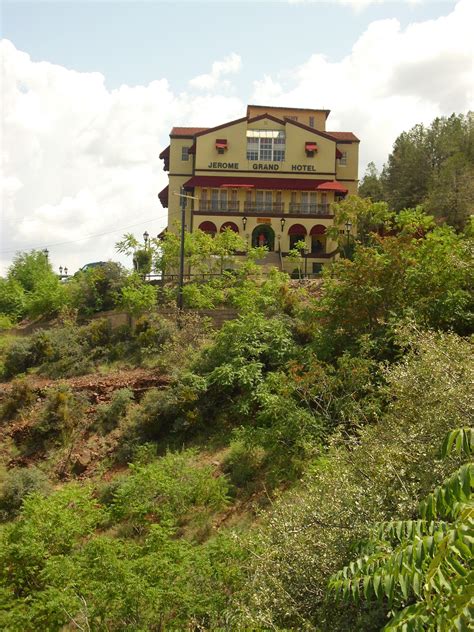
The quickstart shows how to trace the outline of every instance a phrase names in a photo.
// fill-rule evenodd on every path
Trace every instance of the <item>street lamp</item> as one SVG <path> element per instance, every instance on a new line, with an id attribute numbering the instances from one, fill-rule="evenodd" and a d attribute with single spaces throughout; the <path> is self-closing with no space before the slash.
<path id="1" fill-rule="evenodd" d="M 149 234 L 146 230 L 143 234 L 144 243 L 145 245 L 145 249 L 146 249 L 149 238 Z"/>
<path id="2" fill-rule="evenodd" d="M 68 268 L 66 267 L 64 267 L 64 272 L 65 276 L 68 276 Z"/>
<path id="3" fill-rule="evenodd" d="M 245 215 L 243 218 L 242 216 L 242 220 L 243 230 L 245 231 L 246 226 L 247 222 L 247 218 Z"/>
<path id="4" fill-rule="evenodd" d="M 352 226 L 352 222 L 348 219 L 345 224 L 346 240 L 346 251 L 345 256 L 348 257 L 349 249 L 349 242 Z"/>
<path id="5" fill-rule="evenodd" d="M 283 232 L 286 221 L 286 219 L 282 217 L 280 220 L 281 228 L 281 232 Z"/>
<path id="6" fill-rule="evenodd" d="M 309 250 L 309 248 L 305 245 L 304 251 L 305 259 L 305 278 L 307 278 L 307 265 Z"/>
<path id="7" fill-rule="evenodd" d="M 49 251 L 46 247 L 43 251 L 44 257 L 45 255 L 46 260 L 48 260 L 49 255 Z"/>
<path id="8" fill-rule="evenodd" d="M 59 266 L 59 272 L 62 277 L 63 271 L 63 267 L 61 266 Z"/>

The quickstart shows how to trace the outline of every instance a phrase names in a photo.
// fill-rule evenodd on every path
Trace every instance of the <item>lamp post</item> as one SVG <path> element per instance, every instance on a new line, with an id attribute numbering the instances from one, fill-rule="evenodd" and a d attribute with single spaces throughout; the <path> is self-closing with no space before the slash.
<path id="1" fill-rule="evenodd" d="M 46 247 L 44 250 L 43 248 L 43 253 L 47 261 L 49 260 L 49 251 Z"/>
<path id="2" fill-rule="evenodd" d="M 149 239 L 149 234 L 146 230 L 143 234 L 144 243 L 145 247 L 145 251 L 147 248 L 148 243 Z"/>
<path id="3" fill-rule="evenodd" d="M 63 267 L 61 266 L 59 266 L 59 271 L 61 277 L 63 273 Z"/>
<path id="4" fill-rule="evenodd" d="M 305 280 L 307 277 L 307 265 L 309 249 L 305 244 L 304 252 L 305 260 L 304 270 Z"/>
<path id="5" fill-rule="evenodd" d="M 280 220 L 281 228 L 281 232 L 283 232 L 286 221 L 286 220 L 283 216 Z"/>
<path id="6" fill-rule="evenodd" d="M 346 258 L 348 257 L 349 243 L 350 236 L 352 227 L 352 222 L 348 219 L 345 224 L 346 240 Z"/>
<path id="7" fill-rule="evenodd" d="M 64 273 L 67 278 L 68 275 L 68 268 L 66 267 L 64 267 Z"/>
<path id="8" fill-rule="evenodd" d="M 247 217 L 245 216 L 243 216 L 242 219 L 243 230 L 245 231 L 247 222 Z"/>

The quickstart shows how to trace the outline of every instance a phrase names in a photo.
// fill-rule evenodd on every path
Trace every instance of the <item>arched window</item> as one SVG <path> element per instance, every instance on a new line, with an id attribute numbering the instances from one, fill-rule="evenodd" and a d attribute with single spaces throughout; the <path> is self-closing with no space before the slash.
<path id="1" fill-rule="evenodd" d="M 304 242 L 307 234 L 307 230 L 303 225 L 299 224 L 294 224 L 288 229 L 289 241 L 289 245 L 290 249 L 294 248 L 298 242 L 302 241 Z"/>
<path id="2" fill-rule="evenodd" d="M 233 222 L 229 222 L 231 221 L 223 223 L 220 229 L 220 232 L 222 232 L 227 229 L 229 229 L 238 234 L 239 232 L 238 226 Z"/>
<path id="3" fill-rule="evenodd" d="M 317 224 L 311 228 L 310 234 L 311 238 L 311 254 L 324 254 L 326 250 L 326 227 L 321 224 Z"/>
<path id="4" fill-rule="evenodd" d="M 207 221 L 205 221 L 200 224 L 198 228 L 203 232 L 204 232 L 214 237 L 217 232 L 217 230 L 216 226 L 213 222 Z"/>

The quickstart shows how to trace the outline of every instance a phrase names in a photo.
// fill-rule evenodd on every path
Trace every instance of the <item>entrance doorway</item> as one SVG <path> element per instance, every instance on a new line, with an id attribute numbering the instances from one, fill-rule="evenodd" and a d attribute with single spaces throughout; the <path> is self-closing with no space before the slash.
<path id="1" fill-rule="evenodd" d="M 253 230 L 252 235 L 252 247 L 257 247 L 264 246 L 270 251 L 274 251 L 275 234 L 271 226 L 264 224 L 258 226 Z"/>

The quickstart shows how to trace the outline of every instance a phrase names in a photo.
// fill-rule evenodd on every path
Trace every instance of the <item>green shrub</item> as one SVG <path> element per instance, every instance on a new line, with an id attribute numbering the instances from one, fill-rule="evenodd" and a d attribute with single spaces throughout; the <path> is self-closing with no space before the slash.
<path id="1" fill-rule="evenodd" d="M 35 492 L 39 494 L 46 494 L 51 490 L 46 475 L 40 470 L 35 467 L 27 468 L 13 468 L 0 478 L 0 520 L 3 521 L 13 519 L 20 509 L 24 499 L 29 494 Z"/>
<path id="2" fill-rule="evenodd" d="M 264 449 L 256 445 L 249 446 L 240 440 L 233 440 L 230 446 L 230 449 L 224 460 L 223 466 L 223 470 L 229 477 L 231 483 L 238 488 L 246 487 L 249 483 L 254 482 L 261 472 L 266 460 L 266 454 Z"/>
<path id="3" fill-rule="evenodd" d="M 34 366 L 34 357 L 31 350 L 31 346 L 29 340 L 24 338 L 13 341 L 7 350 L 5 355 L 3 371 L 3 375 L 7 379 L 26 372 L 30 367 Z"/>
<path id="4" fill-rule="evenodd" d="M 134 400 L 134 394 L 132 390 L 128 388 L 123 388 L 114 392 L 109 403 L 101 405 L 97 407 L 97 422 L 98 426 L 103 433 L 107 433 L 117 427 L 121 419 L 125 416 L 128 405 Z"/>
<path id="5" fill-rule="evenodd" d="M 194 506 L 216 510 L 222 508 L 227 503 L 228 484 L 224 477 L 214 477 L 212 467 L 196 465 L 196 453 L 189 450 L 178 453 L 170 452 L 152 463 L 143 465 L 131 465 L 132 474 L 125 479 L 115 493 L 113 508 L 113 515 L 119 520 L 128 520 L 137 525 L 143 525 L 164 520 L 180 521 Z"/>
<path id="6" fill-rule="evenodd" d="M 9 392 L 0 408 L 0 420 L 8 420 L 13 418 L 22 410 L 29 407 L 34 403 L 36 396 L 28 381 L 20 379 L 13 382 Z"/>
<path id="7" fill-rule="evenodd" d="M 62 443 L 66 443 L 70 438 L 73 432 L 83 417 L 86 402 L 85 395 L 74 393 L 67 384 L 59 384 L 59 385 L 49 389 L 42 409 L 36 422 L 32 428 L 31 435 L 33 442 L 41 445 L 50 440 L 58 440 Z"/>

